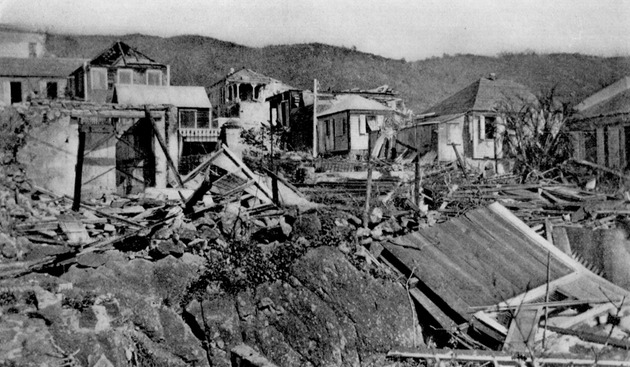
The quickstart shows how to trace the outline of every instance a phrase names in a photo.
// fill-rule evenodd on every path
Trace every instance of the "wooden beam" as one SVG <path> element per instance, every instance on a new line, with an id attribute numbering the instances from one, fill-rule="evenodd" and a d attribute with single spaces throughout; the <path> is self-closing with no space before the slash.
<path id="1" fill-rule="evenodd" d="M 77 160 L 75 168 L 74 196 L 73 200 L 72 211 L 79 211 L 81 203 L 81 192 L 82 176 L 83 166 L 85 147 L 86 133 L 79 124 L 78 135 L 79 139 L 78 146 Z"/>
<path id="2" fill-rule="evenodd" d="M 598 127 L 596 131 L 597 156 L 597 164 L 605 167 L 607 162 L 606 158 L 605 139 L 606 141 L 605 131 L 605 127 Z"/>
<path id="3" fill-rule="evenodd" d="M 148 106 L 145 106 L 145 116 L 151 123 L 153 132 L 159 143 L 163 151 L 167 161 L 169 167 L 173 172 L 178 183 L 179 187 L 183 188 L 184 184 L 180 175 L 168 151 L 168 148 L 165 142 L 164 138 L 159 131 L 157 124 L 152 117 Z"/>
<path id="4" fill-rule="evenodd" d="M 495 366 L 519 366 L 519 361 L 512 354 L 492 351 L 468 350 L 433 349 L 424 348 L 416 350 L 392 350 L 388 352 L 387 357 L 392 358 L 404 358 L 419 359 L 437 361 L 454 361 L 485 362 L 494 363 Z M 587 358 L 580 358 L 572 356 L 560 356 L 553 356 L 535 357 L 536 365 L 547 365 L 554 364 L 574 366 L 578 365 L 591 366 L 613 366 L 626 367 L 630 366 L 630 362 L 623 360 L 611 360 Z M 522 358 L 524 358 L 527 365 L 533 365 L 533 361 L 530 355 Z"/>

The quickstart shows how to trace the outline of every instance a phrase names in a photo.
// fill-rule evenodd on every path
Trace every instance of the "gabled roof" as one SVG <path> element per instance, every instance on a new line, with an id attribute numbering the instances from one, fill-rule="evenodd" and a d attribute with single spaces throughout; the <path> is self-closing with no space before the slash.
<path id="1" fill-rule="evenodd" d="M 535 103 L 537 99 L 524 85 L 509 80 L 499 79 L 493 79 L 481 78 L 458 92 L 423 112 L 423 114 L 430 113 L 434 113 L 437 115 L 466 113 L 472 111 L 484 112 L 493 111 L 501 106 L 502 103 L 509 103 L 515 108 L 519 108 L 527 103 Z"/>
<path id="2" fill-rule="evenodd" d="M 33 77 L 67 77 L 75 70 L 89 60 L 83 59 L 53 58 L 0 58 L 0 76 Z"/>
<path id="3" fill-rule="evenodd" d="M 364 111 L 393 111 L 391 108 L 373 100 L 356 95 L 340 95 L 333 100 L 329 108 L 321 112 L 318 112 L 317 116 L 319 117 L 345 111 L 357 110 Z"/>
<path id="4" fill-rule="evenodd" d="M 138 85 L 126 85 L 116 84 L 114 94 L 112 101 L 115 103 L 140 106 L 145 105 L 158 105 L 162 104 L 173 105 L 177 107 L 206 108 L 212 108 L 204 87 L 198 86 L 160 86 Z"/>
<path id="5" fill-rule="evenodd" d="M 122 61 L 123 65 L 164 65 L 155 61 L 144 54 L 121 41 L 117 41 L 113 45 L 91 60 L 89 64 L 97 66 L 107 66 L 115 64 L 120 60 Z"/>

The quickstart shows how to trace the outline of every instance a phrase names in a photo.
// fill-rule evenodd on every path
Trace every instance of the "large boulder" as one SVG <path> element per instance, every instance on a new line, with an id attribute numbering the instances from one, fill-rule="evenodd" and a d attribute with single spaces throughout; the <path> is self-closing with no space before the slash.
<path id="1" fill-rule="evenodd" d="M 408 299 L 402 286 L 387 280 L 373 278 L 369 275 L 356 269 L 339 250 L 330 246 L 308 250 L 306 255 L 293 265 L 289 280 L 263 284 L 252 290 L 233 295 L 214 293 L 206 293 L 202 300 L 193 300 L 186 309 L 198 330 L 202 331 L 213 349 L 213 364 L 219 366 L 229 366 L 227 350 L 242 342 L 253 347 L 280 366 L 358 366 L 383 365 L 386 352 L 395 347 L 413 347 L 414 338 L 421 344 L 422 338 L 419 329 L 415 326 Z"/>

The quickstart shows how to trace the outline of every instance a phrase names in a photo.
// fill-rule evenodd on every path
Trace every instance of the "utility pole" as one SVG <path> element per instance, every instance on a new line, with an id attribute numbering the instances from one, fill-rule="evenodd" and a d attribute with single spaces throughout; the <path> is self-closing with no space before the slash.
<path id="1" fill-rule="evenodd" d="M 314 96 L 313 105 L 313 125 L 312 132 L 313 136 L 312 143 L 312 150 L 313 158 L 316 158 L 318 154 L 317 149 L 317 93 L 318 83 L 317 79 L 314 79 L 313 86 L 313 98 Z"/>

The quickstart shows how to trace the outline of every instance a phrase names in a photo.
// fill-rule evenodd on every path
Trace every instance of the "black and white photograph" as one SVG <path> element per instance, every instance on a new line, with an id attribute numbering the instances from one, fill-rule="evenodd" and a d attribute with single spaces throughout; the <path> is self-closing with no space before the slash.
<path id="1" fill-rule="evenodd" d="M 611 0 L 0 0 L 0 367 L 630 367 L 630 1 Z"/>

